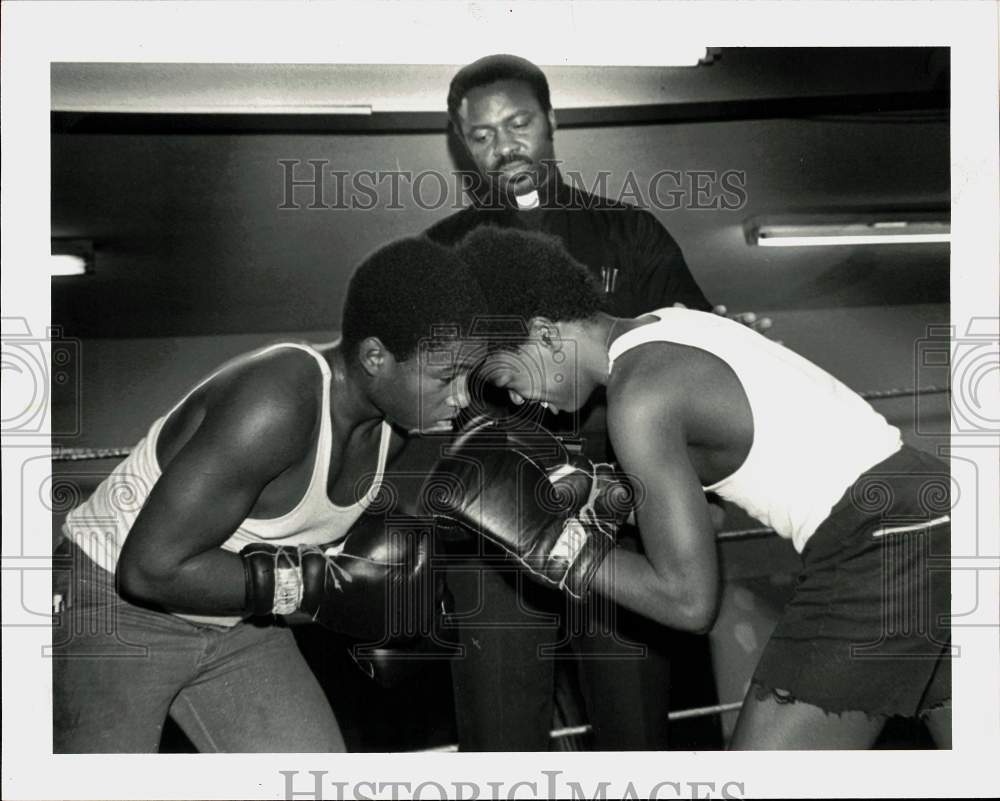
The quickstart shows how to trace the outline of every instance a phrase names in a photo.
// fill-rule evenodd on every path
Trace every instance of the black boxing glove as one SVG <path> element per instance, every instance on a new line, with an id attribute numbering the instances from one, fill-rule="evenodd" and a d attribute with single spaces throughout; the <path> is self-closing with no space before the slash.
<path id="1" fill-rule="evenodd" d="M 264 542 L 247 545 L 241 550 L 246 578 L 246 607 L 250 615 L 291 615 L 303 613 L 317 623 L 347 636 L 374 642 L 385 642 L 417 636 L 430 627 L 435 610 L 433 578 L 429 569 L 432 525 L 425 519 L 364 514 L 342 540 L 325 545 L 277 546 Z"/>
<path id="2" fill-rule="evenodd" d="M 535 579 L 558 587 L 577 599 L 585 595 L 599 565 L 614 547 L 618 528 L 623 524 L 633 506 L 634 495 L 630 482 L 609 464 L 592 464 L 586 457 L 568 450 L 558 438 L 541 428 L 510 430 L 494 421 L 473 421 L 439 460 L 422 493 L 425 511 L 444 521 L 455 522 L 497 544 L 519 561 Z"/>

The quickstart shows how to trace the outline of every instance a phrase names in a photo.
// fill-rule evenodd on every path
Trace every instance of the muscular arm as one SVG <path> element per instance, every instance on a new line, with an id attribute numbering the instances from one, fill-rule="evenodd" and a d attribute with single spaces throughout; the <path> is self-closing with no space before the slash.
<path id="1" fill-rule="evenodd" d="M 636 516 L 645 554 L 615 550 L 604 563 L 597 578 L 597 589 L 626 607 L 668 626 L 689 631 L 706 631 L 711 627 L 717 612 L 719 579 L 714 531 L 705 495 L 688 455 L 684 419 L 684 389 L 673 386 L 652 386 L 646 381 L 642 387 L 614 391 L 609 400 L 609 433 L 621 465 L 642 495 Z"/>
<path id="2" fill-rule="evenodd" d="M 117 568 L 121 590 L 126 597 L 171 611 L 199 614 L 242 614 L 246 603 L 244 570 L 240 556 L 220 548 L 249 514 L 262 490 L 280 473 L 299 462 L 309 452 L 317 405 L 316 391 L 304 392 L 293 376 L 303 365 L 285 360 L 282 370 L 252 369 L 209 397 L 205 417 L 195 432 L 164 468 L 127 538 Z"/>

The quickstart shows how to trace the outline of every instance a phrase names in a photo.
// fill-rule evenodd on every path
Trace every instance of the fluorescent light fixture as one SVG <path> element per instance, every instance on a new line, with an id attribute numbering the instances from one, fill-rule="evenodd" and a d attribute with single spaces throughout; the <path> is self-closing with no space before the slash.
<path id="1" fill-rule="evenodd" d="M 167 104 L 142 106 L 141 113 L 161 113 L 165 114 L 182 112 L 188 114 L 291 115 L 326 115 L 371 116 L 373 110 L 371 105 L 352 104 L 296 103 L 292 104 L 260 103 L 232 104 L 221 103 L 217 104 L 186 104 L 180 109 Z M 134 108 L 102 107 L 93 110 L 100 112 L 113 112 L 134 111 Z"/>
<path id="2" fill-rule="evenodd" d="M 51 277 L 82 275 L 92 272 L 94 261 L 94 246 L 92 241 L 85 239 L 68 239 L 52 238 L 51 243 L 51 254 L 49 258 L 49 273 Z"/>
<path id="3" fill-rule="evenodd" d="M 752 231 L 751 243 L 763 247 L 800 247 L 899 244 L 950 243 L 950 222 L 938 221 L 919 221 L 885 220 L 865 223 L 830 223 L 775 225 L 762 225 Z"/>
<path id="4" fill-rule="evenodd" d="M 51 255 L 49 258 L 49 268 L 50 276 L 54 277 L 59 276 L 82 275 L 87 272 L 87 260 L 82 256 L 62 254 L 60 255 Z"/>

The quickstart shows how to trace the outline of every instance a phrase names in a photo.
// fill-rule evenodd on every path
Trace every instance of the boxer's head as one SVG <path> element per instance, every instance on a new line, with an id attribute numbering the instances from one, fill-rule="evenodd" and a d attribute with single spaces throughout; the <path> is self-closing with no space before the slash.
<path id="1" fill-rule="evenodd" d="M 555 411 L 572 411 L 581 407 L 596 386 L 580 369 L 581 347 L 590 347 L 579 335 L 580 324 L 591 320 L 601 309 L 601 294 L 587 269 L 569 255 L 557 238 L 539 233 L 485 226 L 468 233 L 456 248 L 482 287 L 489 313 L 492 350 L 480 373 L 484 380 L 507 389 L 513 402 L 533 401 L 546 404 Z"/>
<path id="2" fill-rule="evenodd" d="M 481 59 L 461 69 L 452 79 L 448 96 L 448 112 L 454 130 L 481 174 L 508 196 L 525 195 L 546 183 L 555 169 L 553 135 L 556 126 L 546 77 L 539 68 L 527 60 L 509 55 L 493 55 Z"/>
<path id="3" fill-rule="evenodd" d="M 454 251 L 420 236 L 390 243 L 369 256 L 352 274 L 343 309 L 341 346 L 349 369 L 370 400 L 390 421 L 407 430 L 428 430 L 445 426 L 468 402 L 467 376 L 470 369 L 485 351 L 485 343 L 472 338 L 472 330 L 476 319 L 486 307 L 480 287 L 469 269 Z"/>

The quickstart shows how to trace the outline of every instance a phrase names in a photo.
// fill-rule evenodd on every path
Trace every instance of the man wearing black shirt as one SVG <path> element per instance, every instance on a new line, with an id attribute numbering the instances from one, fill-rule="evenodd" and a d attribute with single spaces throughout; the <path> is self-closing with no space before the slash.
<path id="1" fill-rule="evenodd" d="M 426 233 L 435 240 L 452 245 L 473 228 L 485 224 L 541 230 L 559 237 L 569 252 L 592 271 L 604 287 L 609 313 L 638 313 L 674 303 L 705 310 L 712 308 L 689 272 L 678 244 L 650 212 L 587 193 L 564 182 L 556 165 L 553 140 L 555 119 L 544 74 L 530 62 L 510 56 L 489 56 L 466 67 L 453 78 L 447 103 L 454 133 L 464 145 L 480 176 L 470 191 L 474 204 L 432 226 Z"/>
<path id="2" fill-rule="evenodd" d="M 461 750 L 548 750 L 554 679 L 552 612 L 559 610 L 567 639 L 579 659 L 581 684 L 597 750 L 666 750 L 669 666 L 666 650 L 669 631 L 597 599 L 577 608 L 562 608 L 562 600 L 534 587 L 521 586 L 514 573 L 502 572 L 488 553 L 477 569 L 451 570 L 447 579 L 458 612 L 470 615 L 458 628 L 466 652 L 452 667 Z M 634 317 L 649 310 L 678 303 L 700 311 L 712 308 L 691 275 L 677 243 L 650 212 L 584 192 L 565 183 L 555 163 L 553 135 L 556 126 L 546 77 L 535 65 L 514 56 L 499 55 L 483 58 L 459 70 L 449 87 L 448 108 L 453 130 L 479 173 L 469 190 L 472 205 L 432 226 L 426 233 L 434 241 L 452 245 L 475 227 L 488 224 L 542 231 L 560 238 L 573 257 L 588 267 L 602 287 L 607 311 L 615 316 Z M 608 458 L 603 402 L 598 398 L 584 409 L 575 425 L 550 414 L 549 427 L 582 435 L 584 452 L 596 461 Z"/>

